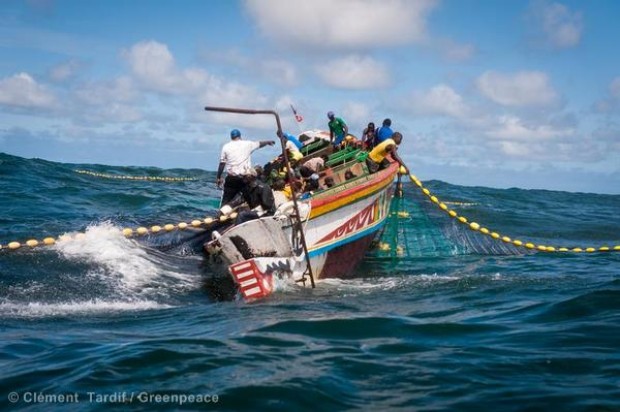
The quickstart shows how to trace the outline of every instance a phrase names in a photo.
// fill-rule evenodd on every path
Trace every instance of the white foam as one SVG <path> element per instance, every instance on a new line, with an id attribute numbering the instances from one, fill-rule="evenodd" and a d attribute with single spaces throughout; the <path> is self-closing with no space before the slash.
<path id="1" fill-rule="evenodd" d="M 437 275 L 436 272 L 435 274 L 429 275 L 425 274 L 417 275 L 412 276 L 413 279 L 418 279 L 427 282 L 442 282 L 458 280 L 460 279 L 460 277 L 454 276 Z"/>
<path id="2" fill-rule="evenodd" d="M 424 274 L 419 275 L 411 275 L 395 277 L 359 278 L 348 279 L 328 278 L 317 282 L 317 287 L 328 289 L 343 291 L 349 291 L 370 292 L 375 290 L 384 291 L 401 288 L 409 288 L 427 284 L 447 282 L 460 279 L 458 277 L 450 276 L 445 276 L 434 274 L 430 275 Z"/>
<path id="3" fill-rule="evenodd" d="M 194 286 L 198 283 L 196 278 L 164 268 L 162 262 L 158 262 L 134 241 L 125 237 L 120 230 L 109 222 L 104 222 L 88 227 L 84 234 L 68 234 L 71 240 L 59 240 L 56 247 L 65 258 L 86 261 L 105 268 L 105 270 L 90 272 L 88 276 L 107 276 L 125 290 L 143 294 L 159 286 L 172 287 L 176 289 Z M 174 278 L 176 282 L 166 282 L 166 278 Z"/>
<path id="4" fill-rule="evenodd" d="M 14 303 L 10 302 L 0 303 L 0 315 L 4 317 L 33 317 L 31 318 L 62 316 L 67 315 L 91 314 L 149 310 L 170 308 L 172 306 L 150 301 L 107 301 L 95 299 L 89 301 L 50 303 L 41 303 L 37 302 L 25 303 Z"/>
<path id="5" fill-rule="evenodd" d="M 273 292 L 287 292 L 292 291 L 299 290 L 299 288 L 303 288 L 303 283 L 297 283 L 294 279 L 289 277 L 281 278 L 274 275 L 272 283 L 273 288 Z M 306 283 L 307 285 L 311 284 L 309 278 Z"/>

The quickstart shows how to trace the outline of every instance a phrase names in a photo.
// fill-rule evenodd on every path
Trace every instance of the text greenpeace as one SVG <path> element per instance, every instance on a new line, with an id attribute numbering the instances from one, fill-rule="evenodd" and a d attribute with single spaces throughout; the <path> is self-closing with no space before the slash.
<path id="1" fill-rule="evenodd" d="M 140 392 L 137 396 L 138 401 L 141 403 L 168 404 L 174 404 L 179 405 L 199 403 L 216 403 L 220 400 L 218 395 L 202 394 L 168 394 L 156 393 Z"/>

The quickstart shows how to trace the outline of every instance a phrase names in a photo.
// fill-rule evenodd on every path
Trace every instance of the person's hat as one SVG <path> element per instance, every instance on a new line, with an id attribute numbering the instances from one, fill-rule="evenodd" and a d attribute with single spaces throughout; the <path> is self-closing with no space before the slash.
<path id="1" fill-rule="evenodd" d="M 241 137 L 241 132 L 237 129 L 233 129 L 230 133 L 231 138 L 236 138 Z"/>
<path id="2" fill-rule="evenodd" d="M 331 119 L 332 118 L 335 116 L 333 111 L 329 111 L 327 114 L 327 117 Z"/>

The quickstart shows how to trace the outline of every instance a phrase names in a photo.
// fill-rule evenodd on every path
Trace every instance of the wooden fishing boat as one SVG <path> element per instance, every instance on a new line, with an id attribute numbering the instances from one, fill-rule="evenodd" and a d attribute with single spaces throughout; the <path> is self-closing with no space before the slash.
<path id="1" fill-rule="evenodd" d="M 351 276 L 387 219 L 394 190 L 394 180 L 399 170 L 399 163 L 393 162 L 386 168 L 375 173 L 369 173 L 365 161 L 367 153 L 359 149 L 349 148 L 331 155 L 328 162 L 330 166 L 320 179 L 322 184 L 326 178 L 334 179 L 334 186 L 302 196 L 280 206 L 275 215 L 245 222 L 231 227 L 221 233 L 216 233 L 213 240 L 205 244 L 204 248 L 209 266 L 214 273 L 220 276 L 231 276 L 243 297 L 247 299 L 263 298 L 273 292 L 275 279 L 289 279 L 313 286 L 320 279 Z"/>

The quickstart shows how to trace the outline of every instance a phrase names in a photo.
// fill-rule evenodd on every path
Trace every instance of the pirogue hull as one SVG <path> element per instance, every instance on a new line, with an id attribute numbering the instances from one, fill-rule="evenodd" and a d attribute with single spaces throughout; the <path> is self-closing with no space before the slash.
<path id="1" fill-rule="evenodd" d="M 249 299 L 264 297 L 272 292 L 275 278 L 291 278 L 297 281 L 308 280 L 310 274 L 307 264 L 309 260 L 314 280 L 335 277 L 341 278 L 351 276 L 388 217 L 394 187 L 393 182 L 398 170 L 398 163 L 392 163 L 389 167 L 374 174 L 368 174 L 363 163 L 359 162 L 348 168 L 359 172 L 359 176 L 347 181 L 336 175 L 332 177 L 343 180 L 330 189 L 318 192 L 308 199 L 298 201 L 303 221 L 302 226 L 308 253 L 308 259 L 303 251 L 300 234 L 286 210 L 291 211 L 293 204 L 281 206 L 275 216 L 247 222 L 234 226 L 204 246 L 210 267 L 215 276 L 232 276 L 243 297 Z"/>
<path id="2" fill-rule="evenodd" d="M 393 191 L 393 181 L 399 165 L 395 164 L 387 169 L 344 184 L 331 193 L 312 199 L 310 217 L 305 234 L 312 268 L 316 279 L 332 277 L 349 277 L 357 265 L 363 258 L 368 248 L 383 225 L 388 215 Z"/>

